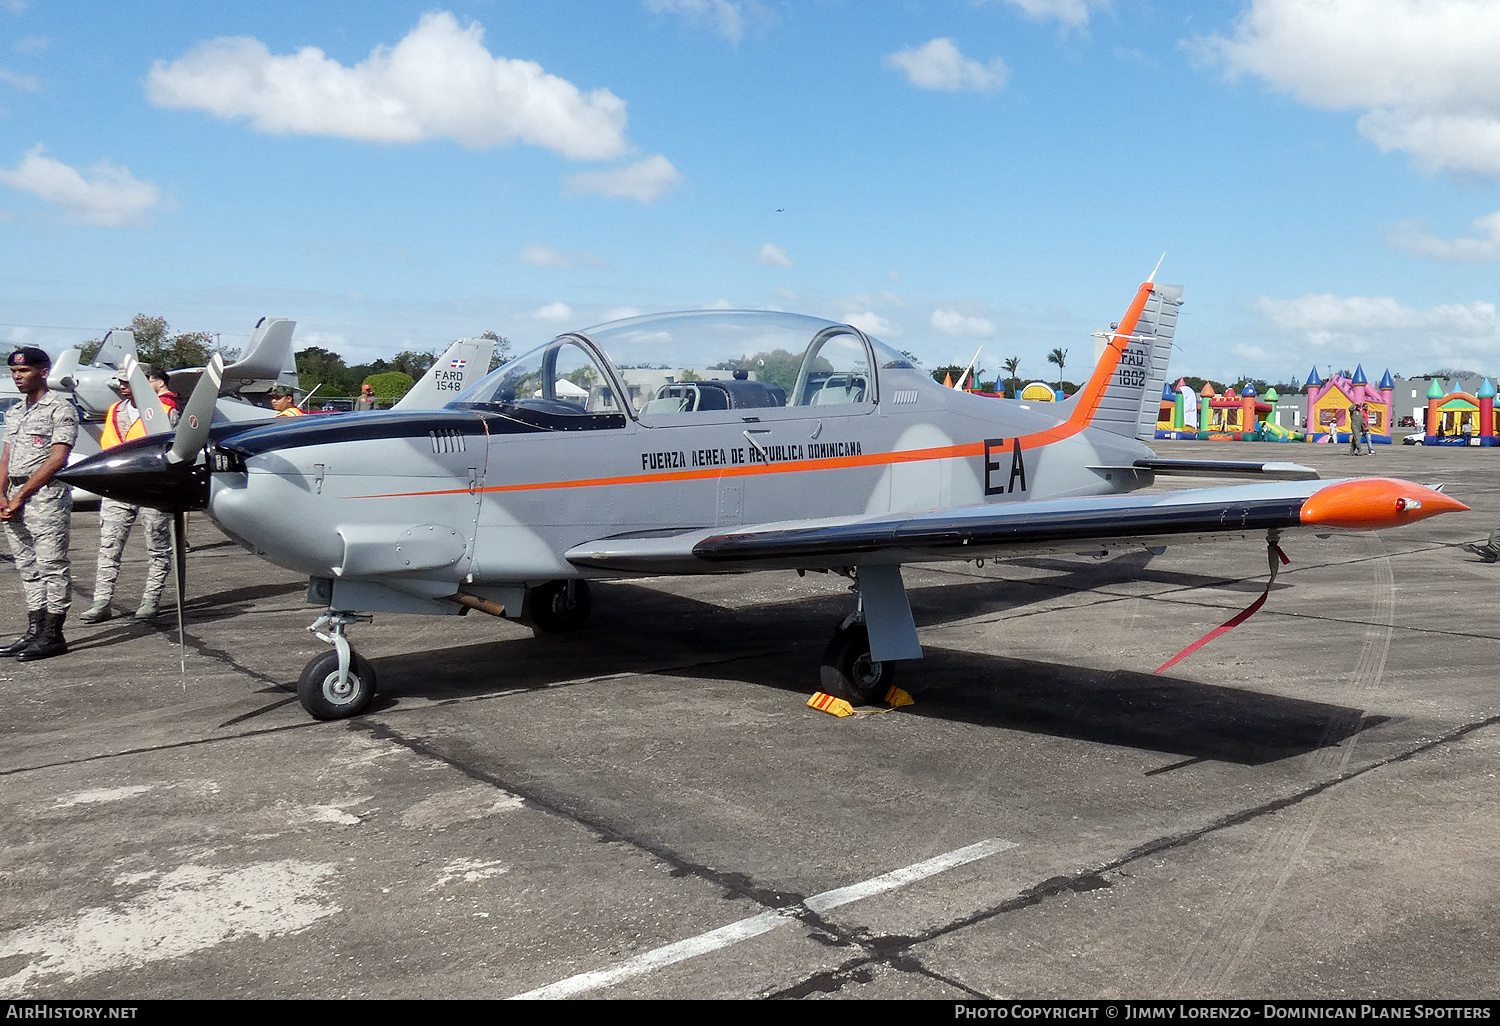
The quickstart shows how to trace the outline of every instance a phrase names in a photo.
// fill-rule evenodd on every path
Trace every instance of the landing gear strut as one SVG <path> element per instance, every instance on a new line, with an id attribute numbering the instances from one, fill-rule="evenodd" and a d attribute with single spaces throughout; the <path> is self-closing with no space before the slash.
<path id="1" fill-rule="evenodd" d="M 322 640 L 335 646 L 335 650 L 318 655 L 306 665 L 298 681 L 298 697 L 305 710 L 316 719 L 326 720 L 350 717 L 362 712 L 372 699 L 376 689 L 376 678 L 373 668 L 351 648 L 345 636 L 345 629 L 354 623 L 372 621 L 372 616 L 345 612 L 330 612 L 323 615 L 308 629 Z"/>
<path id="2" fill-rule="evenodd" d="M 551 581 L 531 589 L 527 597 L 527 603 L 531 619 L 537 628 L 546 633 L 561 633 L 574 631 L 582 627 L 591 610 L 591 595 L 587 581 L 580 579 Z"/>

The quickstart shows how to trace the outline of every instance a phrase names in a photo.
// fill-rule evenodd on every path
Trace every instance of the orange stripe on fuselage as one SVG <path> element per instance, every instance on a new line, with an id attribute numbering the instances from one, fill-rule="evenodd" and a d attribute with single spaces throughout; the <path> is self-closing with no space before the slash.
<path id="1" fill-rule="evenodd" d="M 419 497 L 649 484 L 890 465 L 913 462 L 984 456 L 983 441 L 933 448 L 835 458 L 608 477 L 487 486 L 476 489 L 464 488 L 349 496 L 353 499 Z M 1070 419 L 1033 434 L 1004 439 L 1009 445 L 1019 441 L 1022 449 L 1033 451 L 1078 434 L 1088 426 L 1112 378 L 1154 285 L 1144 282 L 1079 397 Z"/>
<path id="2" fill-rule="evenodd" d="M 1138 293 L 1100 358 L 1093 374 L 1082 391 L 1069 422 L 1080 430 L 1088 425 L 1092 420 L 1133 334 L 1148 297 L 1154 290 L 1154 284 L 1148 281 L 1140 286 Z"/>

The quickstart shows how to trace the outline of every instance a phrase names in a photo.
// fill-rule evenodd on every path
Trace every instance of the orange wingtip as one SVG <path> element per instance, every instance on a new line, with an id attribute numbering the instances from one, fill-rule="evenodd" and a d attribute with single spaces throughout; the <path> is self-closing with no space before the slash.
<path id="1" fill-rule="evenodd" d="M 1301 524 L 1355 530 L 1375 530 L 1412 523 L 1443 513 L 1465 511 L 1470 507 L 1439 491 L 1399 479 L 1371 478 L 1347 481 L 1331 485 L 1316 492 L 1303 503 L 1300 512 Z"/>

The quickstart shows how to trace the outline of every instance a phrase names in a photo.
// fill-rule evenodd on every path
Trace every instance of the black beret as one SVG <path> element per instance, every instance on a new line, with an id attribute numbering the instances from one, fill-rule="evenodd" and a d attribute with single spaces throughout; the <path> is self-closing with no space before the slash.
<path id="1" fill-rule="evenodd" d="M 8 359 L 8 366 L 13 367 L 25 366 L 38 367 L 51 367 L 51 359 L 44 350 L 36 347 L 27 346 L 19 348 L 11 353 Z"/>

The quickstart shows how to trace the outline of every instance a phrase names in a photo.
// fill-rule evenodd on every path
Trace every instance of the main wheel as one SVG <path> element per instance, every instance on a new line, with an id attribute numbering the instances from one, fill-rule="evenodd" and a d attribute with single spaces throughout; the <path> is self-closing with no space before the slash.
<path id="1" fill-rule="evenodd" d="M 539 630 L 549 633 L 573 632 L 583 625 L 591 610 L 591 595 L 587 581 L 579 579 L 569 581 L 563 580 L 551 581 L 530 590 L 528 597 L 529 615 Z"/>
<path id="2" fill-rule="evenodd" d="M 820 672 L 822 690 L 826 693 L 845 700 L 854 705 L 868 705 L 883 699 L 894 681 L 895 664 L 889 661 L 878 662 L 871 659 L 868 632 L 864 624 L 855 624 L 836 631 L 825 651 Z"/>
<path id="3" fill-rule="evenodd" d="M 341 683 L 339 679 L 339 662 L 337 651 L 328 651 L 312 659 L 305 667 L 298 682 L 298 697 L 305 710 L 316 719 L 329 720 L 353 716 L 363 711 L 374 695 L 377 683 L 375 672 L 368 662 L 351 650 L 350 680 Z"/>

